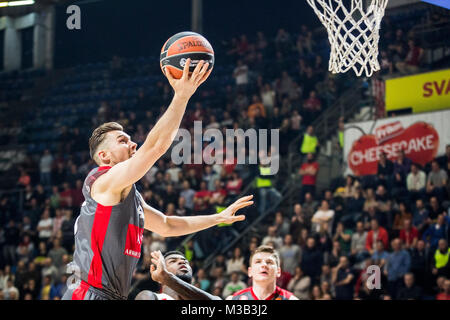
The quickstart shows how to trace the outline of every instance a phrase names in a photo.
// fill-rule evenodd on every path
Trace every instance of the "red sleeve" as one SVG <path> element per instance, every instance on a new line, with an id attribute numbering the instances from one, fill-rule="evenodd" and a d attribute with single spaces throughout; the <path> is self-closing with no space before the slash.
<path id="1" fill-rule="evenodd" d="M 412 226 L 411 232 L 413 239 L 415 238 L 419 238 L 419 234 L 417 228 L 413 227 Z"/>
<path id="2" fill-rule="evenodd" d="M 405 235 L 405 231 L 404 230 L 400 230 L 400 234 L 399 236 L 400 238 L 403 242 L 404 243 L 408 242 L 405 240 L 407 240 Z"/>

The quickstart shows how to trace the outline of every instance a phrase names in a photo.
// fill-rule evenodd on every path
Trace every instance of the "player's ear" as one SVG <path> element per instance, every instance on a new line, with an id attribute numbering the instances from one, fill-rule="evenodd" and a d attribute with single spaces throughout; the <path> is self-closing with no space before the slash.
<path id="1" fill-rule="evenodd" d="M 277 278 L 281 276 L 281 267 L 279 266 L 278 265 L 277 270 L 276 276 Z"/>

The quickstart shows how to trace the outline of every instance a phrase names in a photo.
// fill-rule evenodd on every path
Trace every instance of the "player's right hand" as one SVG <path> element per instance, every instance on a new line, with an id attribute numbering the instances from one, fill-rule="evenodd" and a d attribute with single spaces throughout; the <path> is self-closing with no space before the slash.
<path id="1" fill-rule="evenodd" d="M 165 74 L 170 84 L 175 91 L 175 95 L 181 98 L 188 99 L 193 95 L 198 87 L 207 79 L 210 74 L 212 70 L 208 70 L 209 63 L 202 60 L 198 63 L 191 75 L 189 75 L 189 68 L 191 61 L 189 57 L 185 64 L 182 77 L 179 79 L 175 79 L 170 72 L 169 68 L 164 68 Z"/>

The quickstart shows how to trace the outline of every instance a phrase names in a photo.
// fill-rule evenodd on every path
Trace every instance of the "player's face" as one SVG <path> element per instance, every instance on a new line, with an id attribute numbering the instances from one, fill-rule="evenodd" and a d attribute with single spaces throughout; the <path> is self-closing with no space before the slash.
<path id="1" fill-rule="evenodd" d="M 253 281 L 260 282 L 272 282 L 277 280 L 275 279 L 281 275 L 281 270 L 277 264 L 275 257 L 270 253 L 265 252 L 261 252 L 255 254 L 252 259 L 251 265 L 248 270 L 249 277 L 253 278 Z"/>
<path id="2" fill-rule="evenodd" d="M 109 158 L 111 164 L 116 164 L 127 160 L 135 154 L 136 150 L 137 144 L 132 141 L 129 135 L 122 131 L 112 131 L 108 133 L 107 149 L 104 154 Z"/>
<path id="3" fill-rule="evenodd" d="M 181 255 L 177 255 L 175 254 L 167 257 L 165 259 L 167 270 L 177 276 L 181 276 L 185 275 L 192 276 L 192 270 L 187 259 Z"/>

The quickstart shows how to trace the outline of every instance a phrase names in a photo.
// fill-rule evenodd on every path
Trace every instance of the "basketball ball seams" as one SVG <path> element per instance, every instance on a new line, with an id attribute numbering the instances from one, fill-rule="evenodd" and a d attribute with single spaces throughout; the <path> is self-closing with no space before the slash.
<path id="1" fill-rule="evenodd" d="M 200 34 L 192 32 L 181 32 L 169 38 L 163 46 L 160 55 L 160 66 L 164 74 L 166 67 L 170 67 L 170 70 L 175 79 L 181 78 L 185 64 L 188 58 L 191 60 L 189 69 L 189 73 L 193 72 L 195 68 L 201 60 L 209 63 L 208 70 L 212 70 L 214 63 L 214 51 L 210 43 Z"/>

